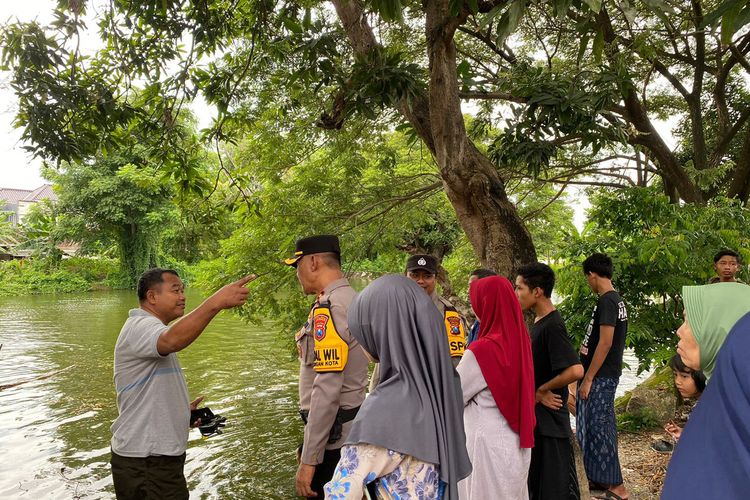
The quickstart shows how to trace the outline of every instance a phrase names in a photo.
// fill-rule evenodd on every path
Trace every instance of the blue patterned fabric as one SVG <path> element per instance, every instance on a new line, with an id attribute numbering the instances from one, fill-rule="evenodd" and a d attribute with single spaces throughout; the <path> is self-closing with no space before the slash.
<path id="1" fill-rule="evenodd" d="M 441 500 L 444 496 L 445 484 L 439 480 L 439 472 L 436 466 L 385 448 L 367 444 L 345 445 L 341 451 L 341 457 L 332 479 L 324 486 L 326 500 L 361 500 L 367 485 L 373 482 L 377 499 L 390 500 Z"/>
<path id="2" fill-rule="evenodd" d="M 598 377 L 593 380 L 588 400 L 583 400 L 577 397 L 576 434 L 582 450 L 585 468 L 589 481 L 607 485 L 618 485 L 623 483 L 618 453 L 616 422 L 614 408 L 615 393 L 619 379 Z"/>

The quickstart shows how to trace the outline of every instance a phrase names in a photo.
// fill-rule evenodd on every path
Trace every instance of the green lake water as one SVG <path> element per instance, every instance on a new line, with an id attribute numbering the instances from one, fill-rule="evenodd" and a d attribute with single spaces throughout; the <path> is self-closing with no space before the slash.
<path id="1" fill-rule="evenodd" d="M 23 382 L 0 392 L 0 498 L 114 498 L 109 466 L 110 426 L 117 414 L 112 378 L 113 348 L 128 311 L 138 305 L 133 291 L 104 291 L 84 294 L 29 296 L 0 299 L 0 386 Z M 224 434 L 204 439 L 197 430 L 191 430 L 185 472 L 193 498 L 290 499 L 294 496 L 295 448 L 301 440 L 302 427 L 297 411 L 297 363 L 278 333 L 246 324 L 225 310 L 212 322 L 200 338 L 179 354 L 191 397 L 206 395 L 205 405 L 228 418 Z M 197 293 L 188 291 L 188 311 L 201 301 Z"/>

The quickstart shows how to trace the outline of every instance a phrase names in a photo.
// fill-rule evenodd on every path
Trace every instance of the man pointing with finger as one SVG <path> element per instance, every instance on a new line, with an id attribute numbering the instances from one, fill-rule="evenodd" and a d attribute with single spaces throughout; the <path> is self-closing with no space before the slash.
<path id="1" fill-rule="evenodd" d="M 368 361 L 363 349 L 349 331 L 347 317 L 349 307 L 356 293 L 342 273 L 339 243 L 337 236 L 319 235 L 297 240 L 295 256 L 284 261 L 287 265 L 295 267 L 304 293 L 316 296 L 305 324 L 295 336 L 300 362 L 299 398 L 300 412 L 304 425 L 304 439 L 300 454 L 300 463 L 295 480 L 297 494 L 304 497 L 324 499 L 323 485 L 331 479 L 340 457 L 340 451 L 364 397 L 368 371 Z"/>
<path id="2" fill-rule="evenodd" d="M 187 444 L 191 409 L 195 409 L 203 397 L 190 402 L 185 381 L 176 353 L 196 340 L 214 317 L 222 310 L 243 304 L 250 291 L 244 286 L 255 277 L 249 276 L 223 287 L 184 318 L 170 326 L 170 322 L 183 316 L 186 302 L 183 284 L 176 271 L 156 268 L 145 272 L 139 279 L 137 290 L 141 308 L 131 310 L 116 343 L 114 357 L 114 378 L 119 415 L 112 425 L 111 462 L 115 492 L 118 499 L 188 499 L 189 493 L 183 471 Z"/>

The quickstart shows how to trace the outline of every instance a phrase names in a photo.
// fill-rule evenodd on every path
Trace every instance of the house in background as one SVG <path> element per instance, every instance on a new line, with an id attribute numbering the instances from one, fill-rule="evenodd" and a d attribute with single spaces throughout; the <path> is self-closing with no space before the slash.
<path id="1" fill-rule="evenodd" d="M 31 206 L 41 201 L 46 200 L 56 201 L 57 197 L 52 188 L 52 184 L 45 184 L 33 190 L 5 188 L 0 187 L 0 211 L 8 213 L 7 219 L 15 226 L 22 223 Z"/>
<path id="2" fill-rule="evenodd" d="M 6 188 L 0 187 L 0 217 L 4 217 L 17 229 L 16 234 L 8 235 L 0 235 L 0 260 L 22 259 L 31 256 L 33 252 L 24 240 L 22 228 L 18 227 L 24 220 L 33 205 L 46 200 L 55 201 L 59 198 L 54 192 L 51 184 L 45 184 L 33 190 Z M 65 258 L 76 255 L 80 247 L 76 242 L 64 242 L 55 245 L 62 253 L 62 257 Z"/>

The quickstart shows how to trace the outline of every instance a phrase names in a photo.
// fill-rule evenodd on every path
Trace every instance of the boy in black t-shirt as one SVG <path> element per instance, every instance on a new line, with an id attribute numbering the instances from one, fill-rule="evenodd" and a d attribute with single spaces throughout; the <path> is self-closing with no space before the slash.
<path id="1" fill-rule="evenodd" d="M 606 490 L 599 498 L 620 500 L 628 498 L 628 492 L 624 487 L 618 455 L 616 423 L 614 409 L 615 392 L 622 370 L 622 360 L 627 330 L 627 309 L 611 282 L 613 268 L 611 259 L 602 253 L 594 253 L 583 262 L 583 270 L 589 286 L 599 297 L 580 348 L 581 361 L 585 370 L 578 392 L 576 415 L 577 436 L 583 452 L 584 463 L 589 481 Z"/>
<path id="2" fill-rule="evenodd" d="M 535 312 L 535 322 L 531 330 L 532 351 L 534 366 L 536 394 L 536 404 L 535 409 L 537 424 L 535 428 L 535 445 L 532 451 L 528 482 L 530 500 L 577 500 L 580 496 L 573 451 L 570 440 L 571 434 L 569 414 L 565 403 L 568 397 L 568 384 L 582 378 L 584 371 L 569 339 L 562 317 L 550 300 L 555 280 L 554 273 L 550 267 L 539 262 L 520 267 L 516 281 L 516 293 L 522 308 Z"/>

